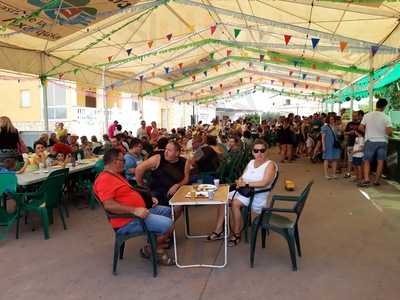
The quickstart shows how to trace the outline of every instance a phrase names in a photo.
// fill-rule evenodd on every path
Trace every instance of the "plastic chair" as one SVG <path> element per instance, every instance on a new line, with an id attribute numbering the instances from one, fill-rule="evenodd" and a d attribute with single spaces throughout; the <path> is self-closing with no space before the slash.
<path id="1" fill-rule="evenodd" d="M 147 235 L 151 250 L 151 257 L 153 273 L 153 277 L 157 277 L 158 272 L 157 265 L 157 260 L 156 256 L 157 248 L 157 243 L 155 234 L 151 232 L 147 229 L 146 225 L 142 219 L 143 233 L 129 234 L 119 234 L 117 229 L 114 228 L 115 238 L 114 244 L 113 265 L 112 271 L 113 275 L 117 275 L 117 268 L 118 260 L 121 259 L 122 261 L 125 247 L 125 242 L 130 239 L 136 237 L 140 236 Z M 106 216 L 109 221 L 114 218 L 139 218 L 131 214 L 118 214 L 112 213 L 108 211 L 104 208 L 103 203 L 99 200 L 95 194 L 94 195 L 96 200 L 103 208 L 105 212 Z"/>
<path id="2" fill-rule="evenodd" d="M 24 193 L 25 200 L 23 206 L 23 211 L 38 213 L 41 219 L 45 239 L 49 239 L 49 223 L 53 223 L 53 209 L 58 208 L 61 220 L 65 231 L 67 228 L 63 209 L 65 209 L 61 201 L 66 180 L 66 174 L 68 174 L 69 169 L 61 169 L 51 172 L 37 192 L 28 193 Z"/>
<path id="3" fill-rule="evenodd" d="M 286 239 L 289 248 L 293 271 L 297 271 L 296 252 L 296 247 L 298 256 L 301 257 L 301 253 L 300 240 L 298 228 L 298 222 L 314 181 L 310 181 L 299 196 L 279 195 L 273 195 L 270 207 L 263 209 L 261 215 L 255 218 L 252 227 L 252 231 L 250 253 L 250 264 L 252 268 L 254 265 L 255 249 L 258 231 L 261 226 L 262 230 L 262 247 L 265 248 L 267 231 L 273 231 L 281 235 Z M 285 201 L 294 202 L 294 206 L 291 208 L 273 208 L 275 201 Z M 279 213 L 287 213 L 296 215 L 294 219 L 291 219 Z"/>
<path id="4" fill-rule="evenodd" d="M 18 240 L 19 236 L 19 225 L 20 211 L 22 200 L 20 196 L 15 193 L 17 185 L 17 176 L 13 173 L 1 173 L 0 176 L 0 240 L 5 239 L 8 232 L 15 222 L 17 222 L 16 237 Z M 6 197 L 9 196 L 16 201 L 16 211 L 11 213 L 7 211 Z"/>

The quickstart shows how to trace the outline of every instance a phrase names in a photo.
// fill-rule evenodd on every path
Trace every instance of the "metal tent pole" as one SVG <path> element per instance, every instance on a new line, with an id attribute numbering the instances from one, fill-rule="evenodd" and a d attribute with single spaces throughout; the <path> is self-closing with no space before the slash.
<path id="1" fill-rule="evenodd" d="M 373 65 L 373 57 L 372 51 L 371 51 L 369 59 L 370 64 L 369 81 L 368 85 L 369 103 L 369 112 L 373 111 L 373 82 L 374 84 L 373 77 L 374 72 Z"/>
<path id="2" fill-rule="evenodd" d="M 40 78 L 42 90 L 43 111 L 44 129 L 45 131 L 49 131 L 48 112 L 48 103 L 47 78 L 43 75 L 41 75 Z M 41 74 L 44 74 L 45 64 L 45 58 L 44 53 L 41 53 Z"/>
<path id="3" fill-rule="evenodd" d="M 105 71 L 106 71 L 105 67 L 103 67 L 102 76 L 102 96 L 104 115 L 104 125 L 103 129 L 105 134 L 109 133 L 108 132 L 108 115 L 107 100 L 105 86 Z"/>

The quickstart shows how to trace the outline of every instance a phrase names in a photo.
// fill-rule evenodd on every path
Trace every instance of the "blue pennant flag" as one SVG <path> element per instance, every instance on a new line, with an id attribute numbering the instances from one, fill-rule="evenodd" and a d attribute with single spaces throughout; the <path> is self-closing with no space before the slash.
<path id="1" fill-rule="evenodd" d="M 314 50 L 317 46 L 320 40 L 319 38 L 311 38 L 312 47 Z"/>

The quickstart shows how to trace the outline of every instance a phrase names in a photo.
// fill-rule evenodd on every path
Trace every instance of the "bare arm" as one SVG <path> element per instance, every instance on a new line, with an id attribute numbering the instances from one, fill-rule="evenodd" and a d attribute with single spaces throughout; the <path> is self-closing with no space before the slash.
<path id="1" fill-rule="evenodd" d="M 160 160 L 160 155 L 155 155 L 144 161 L 136 167 L 135 172 L 136 180 L 139 185 L 143 186 L 144 184 L 143 177 L 145 172 L 149 170 L 155 169 L 159 164 Z"/>
<path id="2" fill-rule="evenodd" d="M 138 207 L 130 207 L 122 205 L 115 201 L 111 199 L 104 201 L 103 203 L 105 210 L 106 210 L 112 213 L 120 214 L 129 213 L 127 214 L 132 214 L 138 217 L 142 218 L 146 218 L 149 213 L 147 209 L 146 208 Z"/>
<path id="3" fill-rule="evenodd" d="M 393 134 L 393 128 L 391 127 L 386 127 L 385 129 L 386 133 L 388 136 L 392 136 Z"/>

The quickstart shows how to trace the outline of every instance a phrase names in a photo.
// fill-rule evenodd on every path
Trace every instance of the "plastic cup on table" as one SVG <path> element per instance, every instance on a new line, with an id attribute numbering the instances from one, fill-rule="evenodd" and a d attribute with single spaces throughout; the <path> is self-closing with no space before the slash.
<path id="1" fill-rule="evenodd" d="M 216 185 L 217 190 L 219 188 L 220 180 L 221 179 L 214 179 L 214 182 L 213 180 L 215 187 Z"/>

